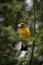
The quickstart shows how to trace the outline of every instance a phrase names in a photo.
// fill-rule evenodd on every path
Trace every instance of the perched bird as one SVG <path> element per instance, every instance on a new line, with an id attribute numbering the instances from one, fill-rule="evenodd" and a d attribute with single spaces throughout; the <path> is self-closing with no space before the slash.
<path id="1" fill-rule="evenodd" d="M 19 35 L 25 37 L 26 39 L 30 38 L 30 31 L 28 27 L 25 23 L 22 23 L 18 24 L 19 29 L 20 27 L 19 31 Z M 26 42 L 25 44 L 22 40 L 22 45 L 21 50 L 27 50 L 28 46 Z"/>

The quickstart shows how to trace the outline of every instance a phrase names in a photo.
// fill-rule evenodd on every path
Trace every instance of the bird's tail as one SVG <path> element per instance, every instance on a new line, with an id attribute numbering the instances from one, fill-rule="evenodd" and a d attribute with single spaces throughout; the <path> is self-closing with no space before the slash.
<path id="1" fill-rule="evenodd" d="M 22 43 L 21 49 L 23 52 L 23 50 L 27 51 L 28 49 L 28 45 L 26 43 Z"/>

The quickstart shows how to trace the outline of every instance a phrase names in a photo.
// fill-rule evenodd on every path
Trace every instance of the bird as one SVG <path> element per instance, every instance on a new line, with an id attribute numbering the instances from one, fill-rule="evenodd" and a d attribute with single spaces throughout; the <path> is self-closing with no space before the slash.
<path id="1" fill-rule="evenodd" d="M 26 38 L 27 39 L 31 38 L 30 37 L 30 30 L 27 24 L 23 23 L 19 23 L 18 25 L 19 29 L 19 35 Z M 22 50 L 26 51 L 28 47 L 27 43 L 26 43 L 22 41 L 21 52 Z"/>

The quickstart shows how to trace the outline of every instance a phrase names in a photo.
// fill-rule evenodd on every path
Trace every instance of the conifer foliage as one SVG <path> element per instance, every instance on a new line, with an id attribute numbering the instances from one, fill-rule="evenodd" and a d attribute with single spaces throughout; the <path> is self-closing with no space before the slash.
<path id="1" fill-rule="evenodd" d="M 0 0 L 0 65 L 43 65 L 43 0 L 38 0 L 35 2 L 33 0 L 33 3 L 32 8 L 29 9 L 31 10 L 26 10 L 26 6 L 27 6 L 29 5 L 25 3 L 25 0 Z M 31 33 L 30 39 L 27 39 L 19 36 L 18 32 L 18 28 L 17 25 L 22 22 L 25 23 L 29 26 L 31 32 L 30 35 Z M 15 45 L 19 43 L 21 40 L 28 43 L 28 50 L 26 51 L 15 50 L 16 45 L 15 47 Z M 33 56 L 31 60 L 32 52 L 32 48 L 33 50 Z M 34 44 L 34 50 L 33 47 L 33 42 Z M 33 7 L 34 4 L 36 5 L 34 6 Z M 35 12 L 34 10 L 35 7 Z"/>

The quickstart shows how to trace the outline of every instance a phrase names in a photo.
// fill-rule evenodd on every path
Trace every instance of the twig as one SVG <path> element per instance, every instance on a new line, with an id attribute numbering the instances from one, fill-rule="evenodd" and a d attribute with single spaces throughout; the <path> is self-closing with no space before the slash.
<path id="1" fill-rule="evenodd" d="M 33 59 L 34 50 L 35 44 L 35 40 L 34 38 L 32 46 L 32 50 L 30 62 L 30 65 L 32 65 Z M 34 23 L 33 34 L 33 38 L 35 34 L 35 25 L 36 21 L 35 14 L 35 4 L 34 0 L 33 0 L 33 4 L 34 14 Z"/>

